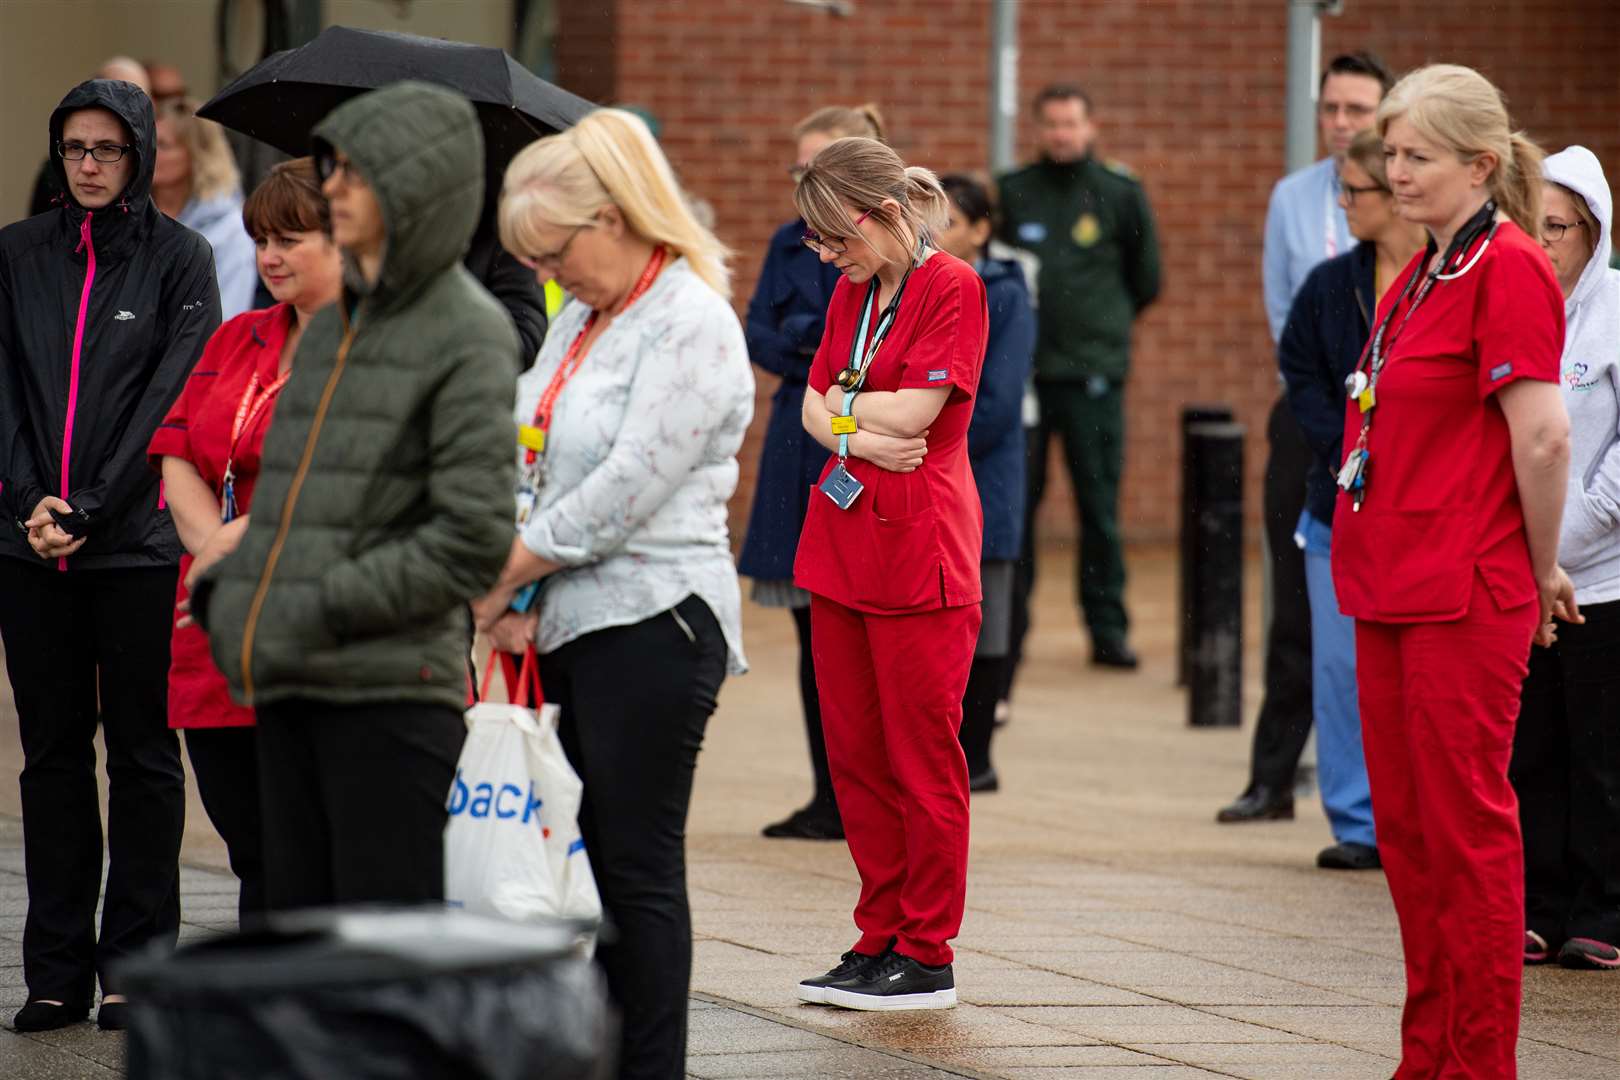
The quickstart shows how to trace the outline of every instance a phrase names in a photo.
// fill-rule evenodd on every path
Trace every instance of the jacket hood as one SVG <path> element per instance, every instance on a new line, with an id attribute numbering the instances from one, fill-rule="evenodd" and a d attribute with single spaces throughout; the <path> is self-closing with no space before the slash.
<path id="1" fill-rule="evenodd" d="M 74 198 L 66 176 L 65 163 L 56 151 L 67 118 L 71 113 L 87 108 L 103 108 L 118 116 L 131 133 L 137 161 L 133 176 L 115 204 L 135 208 L 143 206 L 149 199 L 155 164 L 155 118 L 151 99 L 135 84 L 119 80 L 92 79 L 79 84 L 64 97 L 51 116 L 49 154 L 52 171 L 68 205 L 78 212 L 83 210 Z"/>
<path id="2" fill-rule="evenodd" d="M 340 148 L 371 186 L 380 204 L 386 232 L 386 247 L 375 293 L 396 295 L 438 275 L 463 259 L 478 222 L 484 196 L 484 141 L 473 107 L 463 96 L 442 87 L 406 80 L 356 97 L 331 112 L 312 132 L 317 153 L 326 147 Z"/>
<path id="3" fill-rule="evenodd" d="M 1015 277 L 1018 286 L 1026 286 L 1023 269 L 1015 260 L 986 256 L 978 260 L 977 265 L 978 272 L 987 285 L 1010 276 Z"/>
<path id="4" fill-rule="evenodd" d="M 1605 285 L 1612 253 L 1612 224 L 1613 208 L 1612 195 L 1599 160 L 1588 148 L 1577 145 L 1546 158 L 1543 169 L 1544 177 L 1573 191 L 1586 201 L 1587 206 L 1600 225 L 1600 234 L 1589 261 L 1566 303 L 1567 314 L 1591 298 L 1598 289 L 1606 288 L 1614 292 L 1615 284 L 1611 281 Z"/>

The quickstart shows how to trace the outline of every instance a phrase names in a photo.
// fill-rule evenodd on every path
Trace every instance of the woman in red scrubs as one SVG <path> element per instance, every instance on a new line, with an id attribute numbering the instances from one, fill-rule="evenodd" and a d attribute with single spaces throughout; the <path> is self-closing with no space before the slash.
<path id="1" fill-rule="evenodd" d="M 227 320 L 212 336 L 181 394 L 149 446 L 149 457 L 162 472 L 167 501 L 186 553 L 181 558 L 178 600 L 185 602 L 196 562 L 211 563 L 235 548 L 246 526 L 264 438 L 304 327 L 316 311 L 337 299 L 341 287 L 342 257 L 331 241 L 328 209 L 310 158 L 278 164 L 244 204 L 242 220 L 257 249 L 258 272 L 278 304 Z M 204 807 L 227 846 L 231 867 L 240 880 L 239 909 L 244 922 L 265 912 L 254 710 L 234 704 L 211 656 L 206 633 L 187 619 L 173 630 L 168 694 L 170 726 L 182 729 Z"/>
<path id="2" fill-rule="evenodd" d="M 1507 768 L 1531 639 L 1550 640 L 1553 616 L 1577 619 L 1571 584 L 1555 561 L 1569 457 L 1568 426 L 1557 383 L 1564 330 L 1562 294 L 1539 243 L 1541 151 L 1512 128 L 1499 91 L 1471 69 L 1438 64 L 1407 75 L 1385 99 L 1377 120 L 1398 211 L 1430 232 L 1429 244 L 1384 296 L 1368 350 L 1351 376 L 1333 554 L 1334 581 L 1342 610 L 1356 619 L 1360 707 L 1379 847 L 1400 925 L 1408 977 L 1398 1080 L 1513 1078 L 1519 1016 L 1524 885 L 1520 831 Z"/>
<path id="3" fill-rule="evenodd" d="M 845 137 L 820 150 L 800 180 L 794 198 L 808 228 L 805 242 L 840 270 L 802 408 L 805 429 L 833 452 L 807 512 L 794 569 L 797 584 L 812 594 L 813 651 L 830 768 L 861 890 L 854 917 L 862 936 L 831 971 L 800 984 L 802 1000 L 868 1010 L 943 1008 L 956 1003 L 950 945 L 962 922 L 968 847 L 968 774 L 958 739 L 963 694 L 980 624 L 981 509 L 967 452 L 967 432 L 989 332 L 985 289 L 973 266 L 929 246 L 928 235 L 948 221 L 948 197 L 928 170 L 906 167 L 892 149 L 872 139 Z"/>

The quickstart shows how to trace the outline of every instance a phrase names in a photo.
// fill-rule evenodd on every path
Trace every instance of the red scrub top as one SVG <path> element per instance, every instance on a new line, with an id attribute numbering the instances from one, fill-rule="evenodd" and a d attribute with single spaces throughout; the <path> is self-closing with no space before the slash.
<path id="1" fill-rule="evenodd" d="M 234 422 L 255 373 L 258 377 L 258 396 L 277 381 L 281 350 L 296 314 L 290 305 L 282 304 L 267 309 L 246 312 L 221 325 L 208 342 L 184 389 L 152 440 L 147 453 L 154 468 L 161 468 L 161 457 L 173 456 L 190 462 L 217 497 L 221 493 Z M 169 726 L 179 728 L 248 727 L 256 722 L 253 710 L 234 704 L 212 658 L 206 633 L 195 624 L 172 631 L 168 703 Z M 260 466 L 263 439 L 269 428 L 276 401 L 272 396 L 243 428 L 232 462 L 238 516 L 248 514 Z M 193 560 L 189 553 L 181 557 L 177 602 L 188 596 L 183 580 Z"/>
<path id="2" fill-rule="evenodd" d="M 1504 222 L 1475 266 L 1456 280 L 1437 282 L 1404 329 L 1398 329 L 1412 301 L 1403 297 L 1408 282 L 1424 261 L 1421 252 L 1386 295 L 1379 316 L 1398 303 L 1387 332 L 1395 337 L 1377 387 L 1365 497 L 1359 513 L 1342 490 L 1335 510 L 1332 561 L 1337 596 L 1343 613 L 1364 620 L 1389 623 L 1446 622 L 1466 615 L 1476 571 L 1502 611 L 1537 598 L 1512 456 L 1509 429 L 1495 393 L 1519 378 L 1557 382 L 1564 335 L 1564 299 L 1543 250 L 1511 222 Z M 1360 435 L 1362 417 L 1353 398 L 1347 404 L 1344 447 L 1348 455 Z"/>
<path id="3" fill-rule="evenodd" d="M 853 609 L 876 614 L 905 614 L 980 602 L 979 563 L 983 530 L 982 511 L 967 452 L 967 433 L 989 335 L 985 286 L 972 265 L 937 251 L 910 274 L 893 324 L 866 376 L 863 390 L 952 387 L 946 405 L 930 426 L 924 463 L 913 473 L 895 473 L 851 456 L 846 466 L 865 488 L 849 510 L 840 510 L 824 493 L 813 489 L 795 563 L 795 582 L 802 588 Z M 823 396 L 848 362 L 868 288 L 840 279 L 829 303 L 824 334 L 809 373 L 809 390 Z M 822 480 L 839 463 L 835 454 L 822 472 Z"/>

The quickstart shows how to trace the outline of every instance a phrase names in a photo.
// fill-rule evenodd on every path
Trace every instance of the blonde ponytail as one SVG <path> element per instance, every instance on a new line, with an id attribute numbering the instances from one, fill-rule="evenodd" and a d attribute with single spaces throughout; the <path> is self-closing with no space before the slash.
<path id="1" fill-rule="evenodd" d="M 686 258 L 696 275 L 723 297 L 730 298 L 729 250 L 697 219 L 667 159 L 642 120 L 623 109 L 597 109 L 565 132 L 538 140 L 516 155 L 505 173 L 499 212 L 501 244 L 514 254 L 532 257 L 540 253 L 536 224 L 565 228 L 589 225 L 606 205 L 617 206 L 634 234 Z"/>
<path id="2" fill-rule="evenodd" d="M 915 211 L 916 220 L 925 239 L 945 229 L 949 224 L 951 203 L 936 174 L 930 170 L 919 166 L 909 166 L 904 171 L 907 197 L 906 201 Z"/>
<path id="3" fill-rule="evenodd" d="M 1543 171 L 1544 151 L 1522 132 L 1514 132 L 1510 138 L 1511 157 L 1499 166 L 1490 181 L 1490 190 L 1500 209 L 1534 240 L 1540 240 L 1543 218 Z"/>
<path id="4" fill-rule="evenodd" d="M 879 107 L 874 103 L 869 102 L 854 107 L 828 106 L 816 110 L 801 120 L 793 129 L 793 136 L 796 140 L 813 133 L 824 134 L 835 138 L 850 137 L 864 137 L 885 141 L 886 137 L 884 121 Z"/>

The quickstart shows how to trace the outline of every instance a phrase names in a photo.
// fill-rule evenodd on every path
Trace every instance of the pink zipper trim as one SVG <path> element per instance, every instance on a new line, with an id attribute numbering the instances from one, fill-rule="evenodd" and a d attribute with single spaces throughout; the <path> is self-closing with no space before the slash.
<path id="1" fill-rule="evenodd" d="M 61 498 L 66 502 L 69 498 L 69 482 L 72 439 L 79 382 L 82 348 L 91 290 L 96 270 L 96 256 L 91 233 L 92 212 L 87 212 L 80 229 L 81 241 L 76 251 L 87 251 L 87 269 L 78 312 L 73 346 L 61 468 Z M 67 557 L 58 560 L 58 571 L 67 571 Z"/>

